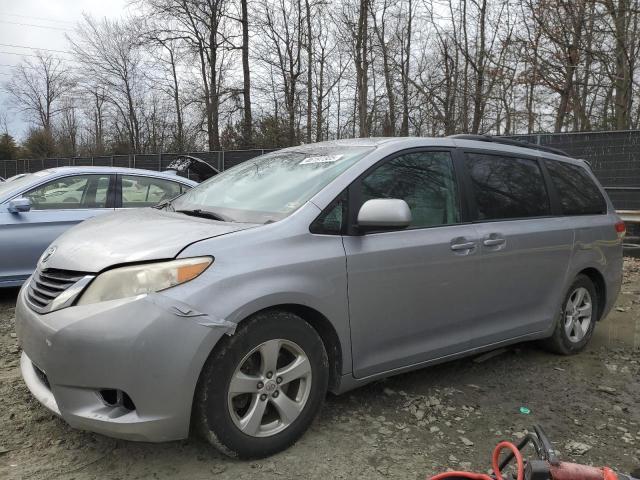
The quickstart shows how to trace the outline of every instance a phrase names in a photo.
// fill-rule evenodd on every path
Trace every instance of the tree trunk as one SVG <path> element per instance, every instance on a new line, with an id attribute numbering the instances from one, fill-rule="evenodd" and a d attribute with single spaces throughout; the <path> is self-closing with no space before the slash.
<path id="1" fill-rule="evenodd" d="M 242 18 L 242 54 L 243 76 L 243 106 L 244 110 L 243 127 L 243 147 L 249 147 L 253 146 L 252 133 L 253 128 L 252 121 L 251 90 L 250 70 L 249 61 L 249 33 L 248 10 L 247 0 L 241 0 Z"/>
<path id="2" fill-rule="evenodd" d="M 479 131 L 480 125 L 484 115 L 484 107 L 486 101 L 484 97 L 485 65 L 486 49 L 486 19 L 487 1 L 483 0 L 480 9 L 479 30 L 480 28 L 479 37 L 480 44 L 476 62 L 476 78 L 474 90 L 474 109 L 471 133 L 476 135 Z"/>
<path id="3" fill-rule="evenodd" d="M 177 150 L 182 151 L 184 147 L 184 134 L 182 112 L 179 96 L 179 88 L 174 54 L 172 49 L 168 48 L 170 59 L 173 84 L 173 98 L 176 111 L 176 126 L 177 130 L 176 139 L 177 140 L 176 145 Z"/>
<path id="4" fill-rule="evenodd" d="M 408 16 L 407 21 L 406 44 L 403 46 L 404 50 L 404 59 L 402 85 L 402 96 L 403 110 L 401 130 L 401 136 L 409 136 L 409 85 L 410 63 L 413 15 L 412 0 L 408 0 Z"/>
<path id="5" fill-rule="evenodd" d="M 373 27 L 379 43 L 382 55 L 383 69 L 388 105 L 387 121 L 385 122 L 384 133 L 385 136 L 395 136 L 396 132 L 396 111 L 395 96 L 393 88 L 393 81 L 392 68 L 389 61 L 389 50 L 388 45 L 385 39 L 386 23 L 386 15 L 387 3 L 385 1 L 381 18 L 382 25 L 380 27 L 378 24 L 375 11 L 370 12 L 373 22 Z"/>
<path id="6" fill-rule="evenodd" d="M 212 137 L 209 142 L 212 150 L 220 150 L 219 121 L 219 89 L 217 73 L 217 37 L 217 14 L 212 13 L 210 20 L 211 26 L 209 39 L 210 73 L 211 117 Z"/>
<path id="7" fill-rule="evenodd" d="M 621 130 L 629 128 L 630 122 L 630 112 L 632 79 L 628 59 L 629 46 L 628 37 L 628 30 L 630 18 L 629 0 L 618 0 L 616 7 L 613 0 L 609 0 L 607 4 L 610 14 L 614 22 L 615 48 L 615 77 L 614 81 L 615 89 L 615 128 Z"/>
<path id="8" fill-rule="evenodd" d="M 357 98 L 358 124 L 358 131 L 359 137 L 369 137 L 368 122 L 368 70 L 369 66 L 368 49 L 368 20 L 369 0 L 360 0 L 360 5 L 358 23 L 358 28 L 356 38 L 356 68 L 357 88 L 358 94 Z"/>
<path id="9" fill-rule="evenodd" d="M 307 99 L 306 132 L 306 142 L 311 144 L 312 134 L 312 110 L 313 106 L 312 97 L 312 71 L 313 53 L 312 46 L 313 42 L 312 38 L 311 21 L 311 9 L 309 0 L 305 0 L 305 1 L 307 36 Z"/>
<path id="10" fill-rule="evenodd" d="M 324 71 L 326 59 L 325 54 L 325 50 L 321 46 L 321 52 L 319 70 L 319 75 L 317 88 L 316 123 L 316 137 L 315 141 L 318 142 L 322 141 L 322 133 L 324 118 L 323 120 L 324 98 Z"/>

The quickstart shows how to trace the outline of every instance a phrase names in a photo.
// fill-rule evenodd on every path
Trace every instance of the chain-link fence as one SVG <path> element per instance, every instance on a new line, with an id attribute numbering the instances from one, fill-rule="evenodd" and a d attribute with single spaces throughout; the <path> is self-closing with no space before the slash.
<path id="1" fill-rule="evenodd" d="M 144 154 L 117 155 L 62 158 L 0 160 L 0 176 L 7 178 L 22 173 L 30 173 L 49 168 L 68 166 L 106 166 L 136 168 L 160 171 L 165 170 L 170 163 L 177 157 L 184 154 L 193 156 L 203 160 L 220 171 L 224 170 L 245 161 L 273 150 L 269 149 L 253 149 L 249 150 L 217 151 L 174 153 Z"/>
<path id="2" fill-rule="evenodd" d="M 571 156 L 588 160 L 596 175 L 607 190 L 616 208 L 620 210 L 640 210 L 640 130 L 622 131 L 521 135 L 510 137 L 530 142 L 551 146 L 564 150 Z M 33 172 L 47 168 L 72 165 L 81 166 L 111 166 L 161 170 L 167 169 L 168 164 L 180 153 L 163 153 L 159 154 L 140 154 L 63 158 L 0 160 L 0 175 L 6 178 L 21 173 Z M 248 150 L 213 151 L 205 152 L 184 152 L 199 158 L 221 171 L 254 157 L 274 150 L 253 149 Z"/>

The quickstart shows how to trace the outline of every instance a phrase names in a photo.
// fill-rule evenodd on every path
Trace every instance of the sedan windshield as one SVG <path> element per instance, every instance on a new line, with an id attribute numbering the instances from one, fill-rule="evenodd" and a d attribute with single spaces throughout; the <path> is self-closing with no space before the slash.
<path id="1" fill-rule="evenodd" d="M 197 186 L 173 202 L 173 208 L 182 213 L 210 217 L 216 216 L 238 222 L 265 223 L 281 220 L 296 210 L 343 172 L 357 161 L 373 150 L 373 147 L 325 147 L 321 149 L 316 146 L 310 147 L 300 147 L 270 153 L 245 162 L 226 171 Z"/>
<path id="2" fill-rule="evenodd" d="M 25 175 L 15 179 L 9 178 L 8 181 L 0 183 L 0 197 L 2 197 L 6 194 L 12 192 L 21 190 L 24 187 L 28 187 L 33 183 L 38 181 L 52 174 L 52 170 L 42 170 L 35 173 Z"/>

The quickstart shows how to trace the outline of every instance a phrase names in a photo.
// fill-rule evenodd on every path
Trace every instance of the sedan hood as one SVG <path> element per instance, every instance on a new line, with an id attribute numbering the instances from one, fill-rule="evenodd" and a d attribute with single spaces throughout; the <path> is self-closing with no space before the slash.
<path id="1" fill-rule="evenodd" d="M 61 235 L 47 251 L 49 256 L 43 254 L 43 267 L 86 272 L 97 272 L 114 265 L 136 262 L 174 258 L 183 249 L 194 242 L 258 226 L 257 224 L 221 222 L 150 208 L 143 208 L 107 214 L 85 221 Z"/>

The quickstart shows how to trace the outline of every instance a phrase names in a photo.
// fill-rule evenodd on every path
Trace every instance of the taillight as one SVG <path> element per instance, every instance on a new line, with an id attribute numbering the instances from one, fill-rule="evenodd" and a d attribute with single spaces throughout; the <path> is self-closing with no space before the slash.
<path id="1" fill-rule="evenodd" d="M 625 237 L 624 236 L 626 232 L 626 227 L 624 221 L 620 221 L 615 224 L 615 229 L 619 238 Z"/>

